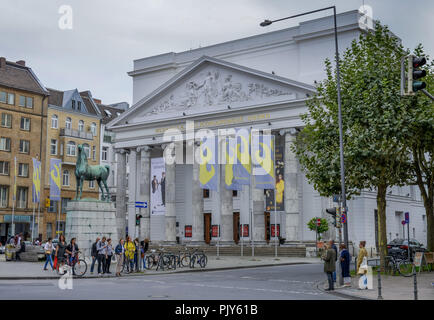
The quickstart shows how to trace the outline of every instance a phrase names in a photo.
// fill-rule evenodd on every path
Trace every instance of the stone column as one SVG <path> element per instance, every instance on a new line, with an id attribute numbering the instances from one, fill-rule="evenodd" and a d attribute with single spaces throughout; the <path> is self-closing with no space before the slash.
<path id="1" fill-rule="evenodd" d="M 253 187 L 252 196 L 253 194 L 253 220 L 254 218 L 253 225 L 253 238 L 256 245 L 263 245 L 266 243 L 265 238 L 265 229 L 264 206 L 264 189 L 258 189 Z"/>
<path id="2" fill-rule="evenodd" d="M 299 201 L 297 176 L 298 172 L 298 167 L 295 153 L 291 150 L 291 146 L 293 145 L 296 138 L 296 132 L 295 128 L 292 128 L 283 132 L 285 136 L 284 166 L 284 192 L 285 214 L 285 223 L 286 241 L 298 241 L 299 239 L 298 235 L 299 217 Z"/>
<path id="3" fill-rule="evenodd" d="M 126 150 L 122 149 L 116 149 L 117 165 L 117 173 L 116 200 L 116 219 L 117 223 L 118 239 L 125 238 L 126 220 L 126 167 Z"/>
<path id="4" fill-rule="evenodd" d="M 129 166 L 128 190 L 129 199 L 128 202 L 128 232 L 129 236 L 133 239 L 139 236 L 136 230 L 135 219 L 136 210 L 135 205 L 136 198 L 137 170 L 137 153 L 136 149 L 130 149 L 129 160 L 128 166 Z"/>
<path id="5" fill-rule="evenodd" d="M 150 154 L 151 148 L 147 146 L 137 148 L 137 152 L 140 152 L 140 173 L 138 173 L 139 179 L 139 191 L 137 194 L 138 201 L 147 202 L 149 207 L 140 209 L 142 217 L 140 227 L 140 235 L 142 239 L 146 238 L 150 239 Z"/>
<path id="6" fill-rule="evenodd" d="M 232 190 L 226 189 L 224 181 L 225 181 L 225 165 L 221 165 L 220 170 L 221 174 L 220 183 L 219 190 L 220 188 L 220 209 L 221 207 L 220 225 L 221 231 L 220 236 L 220 245 L 234 245 L 233 234 L 233 194 Z"/>
<path id="7" fill-rule="evenodd" d="M 192 233 L 191 244 L 198 245 L 204 245 L 204 217 L 203 212 L 204 208 L 203 197 L 203 191 L 200 187 L 199 174 L 199 164 L 195 163 L 193 166 L 192 196 Z"/>
<path id="8" fill-rule="evenodd" d="M 175 192 L 176 188 L 175 177 L 175 150 L 167 148 L 168 144 L 163 145 L 163 154 L 165 161 L 165 223 L 165 244 L 176 244 L 176 215 Z"/>

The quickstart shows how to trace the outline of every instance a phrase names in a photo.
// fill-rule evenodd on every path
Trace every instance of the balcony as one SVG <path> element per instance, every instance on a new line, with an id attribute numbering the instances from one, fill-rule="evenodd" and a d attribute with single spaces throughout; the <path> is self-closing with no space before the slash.
<path id="1" fill-rule="evenodd" d="M 71 137 L 84 139 L 89 140 L 93 140 L 94 135 L 90 132 L 87 132 L 81 131 L 65 128 L 61 128 L 60 131 L 60 136 Z"/>

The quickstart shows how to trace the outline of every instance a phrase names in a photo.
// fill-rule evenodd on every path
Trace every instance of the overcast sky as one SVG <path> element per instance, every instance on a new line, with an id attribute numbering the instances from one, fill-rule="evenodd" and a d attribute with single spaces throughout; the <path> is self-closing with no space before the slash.
<path id="1" fill-rule="evenodd" d="M 259 27 L 259 22 L 266 18 L 273 19 L 333 5 L 337 6 L 338 13 L 357 9 L 363 4 L 373 7 L 373 17 L 390 26 L 391 30 L 402 39 L 405 47 L 413 48 L 419 42 L 423 43 L 427 52 L 432 56 L 434 52 L 433 32 L 434 28 L 434 0 L 333 0 L 311 0 L 307 1 L 293 0 L 91 0 L 48 0 L 44 1 L 26 0 L 0 0 L 0 55 L 12 61 L 23 60 L 34 70 L 45 86 L 62 90 L 77 88 L 81 91 L 90 89 L 95 97 L 107 104 L 122 101 L 132 102 L 132 80 L 126 73 L 133 69 L 133 60 L 162 53 L 182 51 L 293 26 L 302 21 L 330 14 L 321 13 L 293 21 L 287 21 L 272 25 L 266 29 Z M 63 5 L 71 5 L 73 16 L 72 30 L 59 29 L 59 8 Z"/>

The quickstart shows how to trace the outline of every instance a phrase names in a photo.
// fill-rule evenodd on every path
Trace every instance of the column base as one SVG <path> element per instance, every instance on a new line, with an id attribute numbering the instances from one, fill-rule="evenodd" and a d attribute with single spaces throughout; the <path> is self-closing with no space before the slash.
<path id="1" fill-rule="evenodd" d="M 206 241 L 195 240 L 193 240 L 189 242 L 186 242 L 187 245 L 192 246 L 203 246 L 208 245 L 204 242 Z"/>
<path id="2" fill-rule="evenodd" d="M 213 241 L 211 242 L 217 246 L 217 242 L 221 248 L 222 247 L 236 246 L 235 242 L 233 240 L 231 241 L 224 241 L 220 240 L 219 242 L 215 241 Z"/>

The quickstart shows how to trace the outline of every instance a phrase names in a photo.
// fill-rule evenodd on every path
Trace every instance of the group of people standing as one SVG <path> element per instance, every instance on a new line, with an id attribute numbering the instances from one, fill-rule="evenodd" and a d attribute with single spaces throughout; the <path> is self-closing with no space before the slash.
<path id="1" fill-rule="evenodd" d="M 336 281 L 336 263 L 338 259 L 338 250 L 332 239 L 325 245 L 325 249 L 321 257 L 324 261 L 324 271 L 327 276 L 329 286 L 325 291 L 330 291 L 334 290 L 334 284 Z M 341 274 L 344 281 L 344 286 L 351 286 L 351 282 L 350 267 L 351 257 L 349 252 L 345 244 L 340 244 L 339 249 L 339 261 L 341 268 Z"/>
<path id="2" fill-rule="evenodd" d="M 127 236 L 125 241 L 122 237 L 114 248 L 110 238 L 102 237 L 102 240 L 98 237 L 92 246 L 91 251 L 92 261 L 90 271 L 91 274 L 93 274 L 96 262 L 98 262 L 98 275 L 111 274 L 110 269 L 111 261 L 114 254 L 116 255 L 117 264 L 116 271 L 116 276 L 120 276 L 123 267 L 126 262 L 127 272 L 140 271 L 139 262 L 142 260 L 143 269 L 146 269 L 146 263 L 145 254 L 148 249 L 149 243 L 149 239 L 144 239 L 141 243 L 137 237 L 133 242 L 129 236 Z"/>

